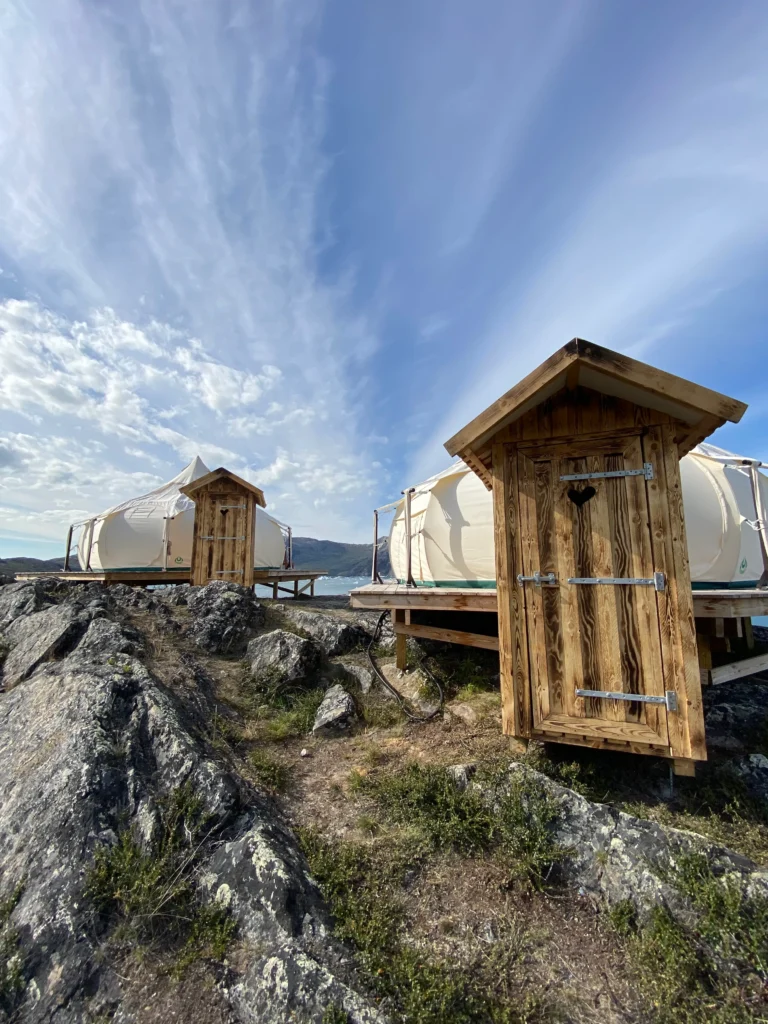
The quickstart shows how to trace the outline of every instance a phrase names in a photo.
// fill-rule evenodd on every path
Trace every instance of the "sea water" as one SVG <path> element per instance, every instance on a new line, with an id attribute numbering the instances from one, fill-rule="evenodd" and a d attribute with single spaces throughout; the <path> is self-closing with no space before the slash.
<path id="1" fill-rule="evenodd" d="M 351 590 L 356 589 L 370 583 L 370 576 L 358 576 L 354 577 L 320 577 L 315 582 L 315 595 L 319 596 L 348 594 Z M 258 597 L 268 598 L 272 596 L 272 586 L 262 586 L 256 585 L 255 590 Z M 283 583 L 286 588 L 292 588 L 293 583 Z M 290 599 L 290 595 L 281 593 L 281 597 Z M 300 581 L 299 586 L 303 587 L 306 581 Z"/>

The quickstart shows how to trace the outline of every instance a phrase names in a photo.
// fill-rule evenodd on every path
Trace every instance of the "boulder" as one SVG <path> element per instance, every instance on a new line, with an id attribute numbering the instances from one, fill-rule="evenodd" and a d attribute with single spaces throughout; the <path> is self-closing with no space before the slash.
<path id="1" fill-rule="evenodd" d="M 610 906 L 629 899 L 642 917 L 654 906 L 666 906 L 672 914 L 682 920 L 689 919 L 691 908 L 672 884 L 664 880 L 681 854 L 698 853 L 705 855 L 715 874 L 730 874 L 743 880 L 744 887 L 768 894 L 768 878 L 749 859 L 695 834 L 632 816 L 606 804 L 595 803 L 523 764 L 511 763 L 505 778 L 493 786 L 474 781 L 473 766 L 461 765 L 452 767 L 453 777 L 461 788 L 473 787 L 491 804 L 497 806 L 502 794 L 517 786 L 523 803 L 545 799 L 556 812 L 551 827 L 552 839 L 565 851 L 558 866 L 559 873 L 581 891 Z"/>
<path id="2" fill-rule="evenodd" d="M 201 588 L 190 588 L 187 599 L 191 620 L 186 633 L 202 650 L 212 654 L 240 655 L 244 652 L 249 636 L 266 621 L 266 612 L 256 599 L 252 590 L 230 582 L 214 581 Z"/>
<path id="3" fill-rule="evenodd" d="M 349 693 L 339 684 L 334 684 L 326 692 L 322 702 L 318 708 L 312 730 L 313 735 L 328 736 L 336 735 L 350 730 L 357 720 L 357 712 L 355 702 Z"/>
<path id="4" fill-rule="evenodd" d="M 140 634 L 135 630 L 104 618 L 99 618 L 92 621 L 77 646 L 78 655 L 82 657 L 90 657 L 105 662 L 115 658 L 119 655 L 136 656 L 143 653 L 144 647 Z"/>
<path id="5" fill-rule="evenodd" d="M 333 664 L 333 668 L 338 677 L 343 681 L 348 680 L 350 684 L 358 686 L 363 695 L 369 693 L 375 681 L 375 675 L 369 665 L 362 664 L 350 658 L 341 658 Z"/>
<path id="6" fill-rule="evenodd" d="M 0 573 L 0 587 L 4 586 L 9 585 L 15 582 L 15 577 L 13 576 L 2 573 Z"/>
<path id="7" fill-rule="evenodd" d="M 14 582 L 0 589 L 0 631 L 4 629 L 19 617 L 31 614 L 55 603 L 57 598 L 70 592 L 67 585 L 55 580 L 45 579 Z"/>
<path id="8" fill-rule="evenodd" d="M 768 682 L 755 675 L 705 688 L 703 694 L 705 717 L 705 730 L 708 749 L 750 754 L 763 746 L 768 729 Z"/>
<path id="9" fill-rule="evenodd" d="M 6 688 L 14 686 L 27 677 L 43 662 L 53 659 L 73 647 L 85 630 L 89 619 L 73 603 L 50 606 L 32 614 L 18 617 L 4 630 L 3 639 L 10 649 L 2 668 L 2 681 Z"/>
<path id="10" fill-rule="evenodd" d="M 366 646 L 370 640 L 370 634 L 358 624 L 337 616 L 294 608 L 285 604 L 282 613 L 295 625 L 319 643 L 329 656 L 342 655 Z"/>
<path id="11" fill-rule="evenodd" d="M 250 641 L 247 650 L 247 658 L 253 675 L 258 679 L 270 678 L 292 686 L 312 686 L 317 685 L 323 657 L 322 649 L 314 640 L 302 638 L 293 633 L 278 629 L 261 635 Z"/>
<path id="12" fill-rule="evenodd" d="M 225 989 L 234 1021 L 279 1024 L 292 1019 L 320 1022 L 331 1006 L 344 1008 L 353 1024 L 383 1024 L 384 1019 L 357 989 L 348 954 L 330 937 L 330 917 L 294 838 L 275 808 L 211 755 L 179 696 L 158 684 L 142 663 L 122 653 L 118 667 L 99 657 L 99 649 L 128 651 L 136 638 L 114 623 L 92 622 L 82 643 L 61 661 L 44 665 L 0 699 L 0 900 L 24 884 L 9 921 L 16 937 L 23 980 L 11 1018 L 30 1024 L 73 1024 L 96 1019 L 136 1020 L 126 1006 L 132 990 L 108 943 L 110 925 L 100 918 L 85 891 L 96 848 L 114 843 L 120 830 L 129 826 L 142 843 L 150 842 L 159 822 L 159 802 L 186 784 L 200 800 L 209 831 L 196 850 L 200 895 L 230 907 L 250 954 L 240 968 L 227 968 Z"/>
<path id="13" fill-rule="evenodd" d="M 753 754 L 733 760 L 730 765 L 731 770 L 741 779 L 749 796 L 756 800 L 762 800 L 768 802 L 768 758 L 762 754 Z"/>

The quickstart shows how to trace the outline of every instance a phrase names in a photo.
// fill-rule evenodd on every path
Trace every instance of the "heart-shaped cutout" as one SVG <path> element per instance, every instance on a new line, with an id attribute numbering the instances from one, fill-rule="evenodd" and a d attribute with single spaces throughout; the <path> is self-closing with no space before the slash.
<path id="1" fill-rule="evenodd" d="M 580 508 L 596 494 L 595 488 L 591 486 L 588 486 L 580 490 L 574 488 L 570 488 L 567 493 L 568 497 L 576 506 Z"/>

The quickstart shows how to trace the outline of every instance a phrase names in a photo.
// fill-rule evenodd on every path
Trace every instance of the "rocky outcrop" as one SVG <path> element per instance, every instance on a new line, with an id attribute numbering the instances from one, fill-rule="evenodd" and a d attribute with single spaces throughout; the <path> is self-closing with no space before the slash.
<path id="1" fill-rule="evenodd" d="M 768 734 L 768 682 L 758 676 L 752 676 L 705 688 L 703 694 L 705 714 L 705 729 L 708 749 L 734 753 L 750 753 L 762 747 Z"/>
<path id="2" fill-rule="evenodd" d="M 731 769 L 742 782 L 747 793 L 752 799 L 768 802 L 768 758 L 762 754 L 754 754 L 735 759 L 731 764 Z"/>
<path id="3" fill-rule="evenodd" d="M 334 684 L 326 692 L 322 702 L 318 708 L 312 730 L 313 734 L 317 736 L 330 736 L 339 735 L 350 730 L 357 720 L 357 711 L 355 703 L 350 694 L 339 684 Z"/>
<path id="4" fill-rule="evenodd" d="M 264 634 L 250 641 L 247 650 L 247 658 L 253 675 L 257 678 L 267 678 L 292 686 L 316 686 L 323 661 L 323 650 L 314 640 L 302 638 L 293 633 L 278 629 Z"/>
<path id="5" fill-rule="evenodd" d="M 249 638 L 257 628 L 264 625 L 266 613 L 255 597 L 252 590 L 230 582 L 214 581 L 201 588 L 190 588 L 186 596 L 191 620 L 186 633 L 198 647 L 210 654 L 241 655 L 244 651 Z M 166 600 L 174 600 L 170 594 Z"/>
<path id="6" fill-rule="evenodd" d="M 183 690 L 169 692 L 135 655 L 143 649 L 141 637 L 111 617 L 92 617 L 77 646 L 59 659 L 41 664 L 0 698 L 0 899 L 23 886 L 10 920 L 18 940 L 23 982 L 12 1017 L 24 1024 L 72 1024 L 104 1018 L 135 1021 L 125 1002 L 124 979 L 110 964 L 107 923 L 95 913 L 85 891 L 96 848 L 115 843 L 117 834 L 127 826 L 142 843 L 149 844 L 159 825 L 162 801 L 187 784 L 201 802 L 206 818 L 206 837 L 197 850 L 201 893 L 229 907 L 251 954 L 240 972 L 229 970 L 224 988 L 235 1021 L 279 1024 L 296 1018 L 320 1024 L 329 1005 L 344 1009 L 355 1024 L 371 1024 L 384 1020 L 356 989 L 347 957 L 332 940 L 327 912 L 298 847 L 275 808 L 211 753 L 202 730 L 214 715 L 208 694 L 202 690 L 190 709 Z M 49 620 L 51 611 L 79 615 L 82 609 L 75 588 L 53 608 L 35 609 L 35 595 L 28 594 L 26 625 Z M 187 686 L 196 687 L 192 672 Z"/>
<path id="7" fill-rule="evenodd" d="M 329 656 L 343 655 L 366 646 L 370 640 L 370 634 L 359 624 L 336 616 L 297 609 L 285 604 L 282 612 L 291 622 L 321 645 Z"/>
<path id="8" fill-rule="evenodd" d="M 666 906 L 673 915 L 685 919 L 690 913 L 690 907 L 673 885 L 666 881 L 682 854 L 703 853 L 716 874 L 730 873 L 744 879 L 744 884 L 768 894 L 768 877 L 746 858 L 693 833 L 665 826 L 624 813 L 607 804 L 595 803 L 521 763 L 511 763 L 505 779 L 491 787 L 474 781 L 474 768 L 470 765 L 453 766 L 452 775 L 461 788 L 474 787 L 490 804 L 497 805 L 503 793 L 516 786 L 523 802 L 530 803 L 544 798 L 555 811 L 551 825 L 551 836 L 563 852 L 557 871 L 584 894 L 589 894 L 610 906 L 629 899 L 641 916 L 655 906 Z"/>
<path id="9" fill-rule="evenodd" d="M 359 687 L 360 692 L 364 694 L 369 693 L 375 681 L 374 671 L 367 665 L 362 664 L 348 657 L 343 657 L 334 662 L 334 668 L 342 681 L 348 680 L 351 685 Z"/>

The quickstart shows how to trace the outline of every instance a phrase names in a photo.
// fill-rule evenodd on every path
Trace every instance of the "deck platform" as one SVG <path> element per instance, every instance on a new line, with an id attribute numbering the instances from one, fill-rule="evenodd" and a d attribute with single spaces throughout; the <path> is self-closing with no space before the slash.
<path id="1" fill-rule="evenodd" d="M 381 609 L 421 609 L 435 611 L 497 612 L 497 592 L 495 588 L 409 587 L 403 584 L 386 583 L 382 584 L 370 584 L 352 591 L 350 595 L 350 603 L 352 608 Z M 768 589 L 693 590 L 694 614 L 696 618 L 736 618 L 768 615 Z"/>
<path id="2" fill-rule="evenodd" d="M 108 585 L 120 583 L 135 586 L 171 585 L 190 583 L 191 569 L 153 570 L 116 570 L 80 571 L 30 572 L 17 573 L 15 577 L 17 581 L 40 579 L 51 579 L 81 583 L 98 582 Z M 325 570 L 281 569 L 254 568 L 254 584 L 273 587 L 273 598 L 278 598 L 279 591 L 297 598 L 309 590 L 310 596 L 314 596 L 314 584 L 317 579 L 328 574 Z M 284 584 L 291 584 L 290 588 Z"/>

